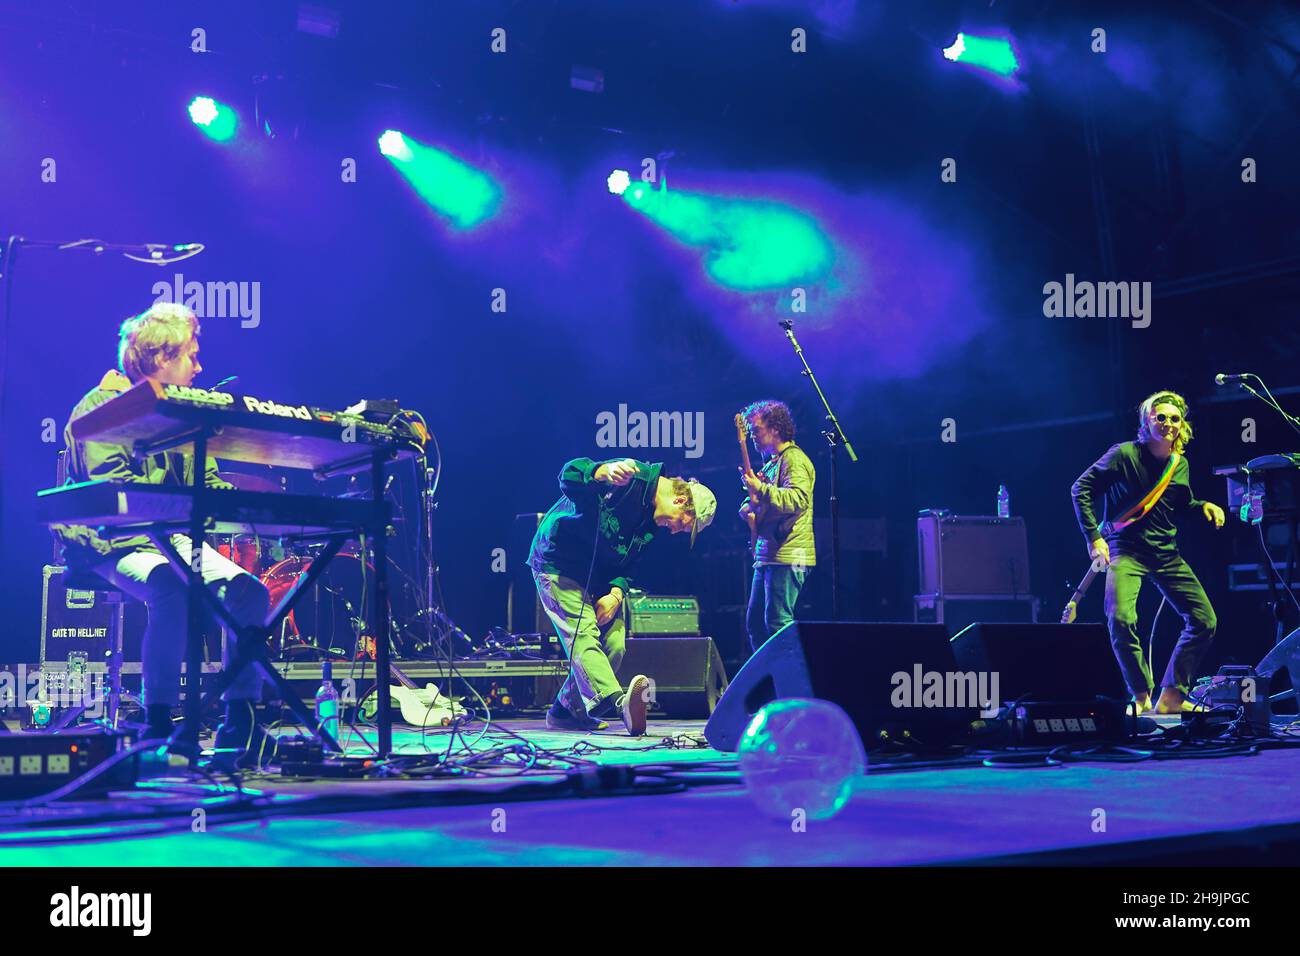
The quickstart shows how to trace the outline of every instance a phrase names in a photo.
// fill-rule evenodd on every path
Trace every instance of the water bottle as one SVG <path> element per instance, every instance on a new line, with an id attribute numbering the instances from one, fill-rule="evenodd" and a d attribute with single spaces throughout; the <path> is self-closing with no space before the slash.
<path id="1" fill-rule="evenodd" d="M 315 709 L 317 720 L 322 731 L 327 732 L 335 741 L 339 741 L 340 697 L 332 681 L 332 664 L 329 660 L 322 662 L 322 682 L 315 695 Z"/>
<path id="2" fill-rule="evenodd" d="M 1010 516 L 1010 496 L 1007 487 L 1002 483 L 999 487 L 997 495 L 997 516 L 1002 519 L 1008 519 Z"/>

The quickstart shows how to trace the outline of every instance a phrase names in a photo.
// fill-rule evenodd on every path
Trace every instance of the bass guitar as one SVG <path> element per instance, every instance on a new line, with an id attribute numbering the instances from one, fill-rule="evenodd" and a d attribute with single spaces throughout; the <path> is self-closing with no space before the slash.
<path id="1" fill-rule="evenodd" d="M 747 510 L 744 515 L 750 532 L 750 543 L 749 548 L 751 556 L 755 555 L 758 537 L 757 530 L 757 512 L 759 505 L 758 496 L 751 490 L 748 494 Z M 748 438 L 748 429 L 743 415 L 737 413 L 735 417 L 735 423 L 742 465 L 745 473 L 752 473 L 753 471 L 749 455 Z"/>
<path id="2" fill-rule="evenodd" d="M 1106 568 L 1105 564 L 1098 559 L 1093 561 L 1085 575 L 1075 589 L 1064 609 L 1061 618 L 1061 623 L 1066 624 L 1074 623 L 1077 616 L 1077 606 L 1086 594 L 1096 576 Z"/>

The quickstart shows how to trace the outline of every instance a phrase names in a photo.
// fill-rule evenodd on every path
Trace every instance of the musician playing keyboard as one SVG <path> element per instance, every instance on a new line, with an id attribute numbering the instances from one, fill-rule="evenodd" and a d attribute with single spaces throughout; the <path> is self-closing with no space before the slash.
<path id="1" fill-rule="evenodd" d="M 171 711 L 180 703 L 181 665 L 185 654 L 188 614 L 187 584 L 146 536 L 134 535 L 104 537 L 88 526 L 53 526 L 63 545 L 65 563 L 74 570 L 94 572 L 148 607 L 148 623 L 143 639 L 142 684 L 149 738 L 168 738 L 172 733 Z M 202 369 L 199 359 L 199 323 L 194 312 L 179 304 L 155 303 L 150 309 L 125 321 L 120 329 L 119 370 L 110 370 L 71 412 L 70 421 L 107 402 L 141 381 L 188 386 Z M 67 483 L 101 480 L 159 485 L 187 485 L 193 483 L 193 455 L 166 451 L 136 461 L 129 446 L 93 441 L 76 441 L 66 428 Z M 217 764 L 229 768 L 255 763 L 267 740 L 253 718 L 263 679 L 256 668 L 245 667 L 225 694 L 226 712 L 216 736 Z M 268 591 L 259 580 L 205 543 L 201 557 L 204 582 L 241 624 L 263 623 L 268 613 Z M 214 460 L 205 462 L 207 486 L 217 488 L 233 487 L 219 478 Z M 191 561 L 190 537 L 178 534 L 171 538 L 182 560 Z M 226 635 L 226 665 L 235 645 L 234 635 Z"/>

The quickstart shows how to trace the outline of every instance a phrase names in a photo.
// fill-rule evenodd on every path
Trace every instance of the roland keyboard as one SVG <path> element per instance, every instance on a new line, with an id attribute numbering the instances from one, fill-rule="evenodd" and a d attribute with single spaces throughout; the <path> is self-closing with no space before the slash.
<path id="1" fill-rule="evenodd" d="M 425 437 L 419 424 L 395 415 L 391 424 L 370 421 L 360 415 L 331 411 L 305 405 L 288 405 L 251 396 L 217 392 L 191 386 L 161 385 L 146 380 L 70 422 L 72 438 L 132 446 L 139 455 L 181 446 L 199 432 L 207 430 L 207 455 L 220 459 L 310 470 L 322 476 L 368 467 L 377 451 L 390 460 L 420 455 Z"/>
<path id="2" fill-rule="evenodd" d="M 385 501 L 206 488 L 203 493 L 202 507 L 210 534 L 255 534 L 267 537 L 313 537 L 370 527 L 381 527 L 390 520 L 391 508 Z M 162 524 L 175 525 L 177 531 L 186 532 L 193 512 L 194 491 L 188 486 L 92 481 L 39 491 L 37 495 L 36 516 L 41 523 L 82 525 L 110 529 L 117 535 Z"/>

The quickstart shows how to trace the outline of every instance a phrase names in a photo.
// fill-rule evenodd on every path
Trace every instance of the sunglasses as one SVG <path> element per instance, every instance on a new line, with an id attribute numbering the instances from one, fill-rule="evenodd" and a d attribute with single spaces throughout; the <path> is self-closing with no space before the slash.
<path id="1" fill-rule="evenodd" d="M 1169 423 L 1175 425 L 1182 423 L 1182 418 L 1176 414 L 1157 413 L 1155 416 L 1157 422 L 1161 424 Z"/>

